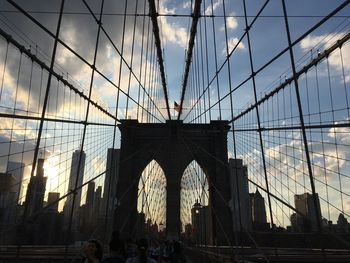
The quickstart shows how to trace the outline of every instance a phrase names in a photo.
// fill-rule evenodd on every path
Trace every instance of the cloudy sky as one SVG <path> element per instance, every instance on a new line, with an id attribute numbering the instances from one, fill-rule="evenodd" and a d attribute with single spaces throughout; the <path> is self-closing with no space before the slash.
<path id="1" fill-rule="evenodd" d="M 136 118 L 144 122 L 160 122 L 167 118 L 164 98 L 152 35 L 152 26 L 148 15 L 148 2 L 141 0 L 106 0 L 103 9 L 102 23 L 106 34 L 101 32 L 98 42 L 96 65 L 98 72 L 91 83 L 91 68 L 94 58 L 98 27 L 86 5 L 80 0 L 70 0 L 65 3 L 60 34 L 60 38 L 68 47 L 58 44 L 54 70 L 88 97 L 90 84 L 92 88 L 91 99 L 114 116 L 118 97 L 118 119 Z M 233 115 L 245 109 L 254 102 L 254 93 L 252 80 L 245 81 L 251 74 L 249 55 L 249 44 L 246 36 L 239 42 L 246 29 L 243 1 L 203 0 L 201 6 L 201 17 L 198 24 L 194 54 L 182 117 L 185 121 L 206 122 L 220 118 L 232 120 L 230 89 L 236 90 L 232 94 Z M 349 128 L 310 129 L 308 136 L 312 162 L 322 206 L 323 216 L 334 221 L 340 212 L 350 216 L 350 198 L 346 193 L 350 193 Z M 349 121 L 348 89 L 350 78 L 350 46 L 348 41 L 319 65 L 300 78 L 300 89 L 306 124 L 341 123 Z M 285 53 L 268 65 L 268 61 L 288 46 L 281 1 L 269 0 L 256 22 L 254 18 L 265 2 L 261 0 L 247 0 L 247 24 L 254 23 L 249 32 L 254 71 L 264 68 L 255 77 L 256 90 L 258 100 L 292 75 L 289 53 Z M 0 108 L 1 113 L 40 117 L 42 108 L 48 73 L 0 37 L 0 79 L 1 83 Z M 49 66 L 54 40 L 45 30 L 55 34 L 57 24 L 60 1 L 35 0 L 31 1 L 20 0 L 14 1 L 46 29 L 41 28 L 6 1 L 2 0 L 0 4 L 0 28 Z M 294 206 L 294 194 L 309 191 L 304 147 L 299 131 L 278 131 L 264 134 L 264 143 L 269 181 L 276 187 L 270 190 Z M 161 0 L 156 2 L 167 84 L 170 106 L 180 101 L 182 82 L 191 21 L 191 7 L 194 1 L 179 1 Z M 42 154 L 48 160 L 49 190 L 64 193 L 67 186 L 72 151 L 80 147 L 83 129 L 82 125 L 71 123 L 45 122 L 41 144 Z M 0 167 L 3 172 L 9 159 L 25 163 L 25 176 L 28 181 L 39 122 L 34 120 L 3 118 L 0 124 L 1 157 Z M 321 52 L 349 33 L 349 7 L 346 7 L 296 44 L 293 49 L 298 71 Z M 292 43 L 344 1 L 338 0 L 286 1 L 289 19 Z M 87 102 L 54 78 L 51 84 L 46 118 L 76 121 L 85 120 Z M 87 166 L 85 170 L 85 182 L 105 170 L 106 148 L 112 147 L 113 127 L 95 125 L 87 128 L 84 149 L 87 153 Z M 260 107 L 261 123 L 267 127 L 299 125 L 298 113 L 293 85 Z M 261 147 L 256 133 L 237 133 L 237 153 L 249 167 L 250 178 L 264 187 L 264 180 L 261 162 Z M 104 114 L 95 107 L 91 107 L 88 118 L 90 122 L 114 124 L 114 120 Z M 235 128 L 256 128 L 256 116 L 255 111 L 237 120 Z M 290 212 L 275 205 L 276 215 L 281 225 L 285 225 Z M 88 0 L 87 5 L 98 16 L 101 6 L 101 1 Z M 226 47 L 233 52 L 229 59 L 230 72 L 228 68 Z M 233 156 L 233 142 L 229 137 L 229 155 Z M 119 137 L 117 133 L 115 147 L 119 146 Z M 97 184 L 104 185 L 102 176 Z M 176 112 L 171 108 L 171 115 L 175 116 Z"/>

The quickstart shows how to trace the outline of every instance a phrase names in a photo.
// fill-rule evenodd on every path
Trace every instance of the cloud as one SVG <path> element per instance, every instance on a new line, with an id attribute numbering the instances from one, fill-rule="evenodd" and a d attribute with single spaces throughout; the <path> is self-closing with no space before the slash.
<path id="1" fill-rule="evenodd" d="M 335 128 L 330 128 L 328 134 L 327 134 L 329 137 L 337 140 L 337 143 L 340 143 L 346 145 L 350 145 L 350 128 L 348 127 L 339 127 Z"/>
<path id="2" fill-rule="evenodd" d="M 208 15 L 214 15 L 214 13 L 219 6 L 221 5 L 222 1 L 223 0 L 218 0 L 214 1 L 213 5 L 208 5 L 208 6 L 205 11 L 205 14 Z"/>
<path id="3" fill-rule="evenodd" d="M 226 25 L 228 30 L 233 30 L 237 28 L 238 27 L 238 23 L 237 19 L 233 16 L 231 16 L 226 18 Z M 226 30 L 225 29 L 224 25 L 219 29 L 222 31 Z"/>
<path id="4" fill-rule="evenodd" d="M 228 39 L 228 47 L 229 53 L 236 47 L 236 50 L 244 50 L 246 49 L 245 45 L 241 42 L 239 43 L 237 47 L 236 46 L 238 42 L 239 42 L 239 39 L 236 37 L 232 37 Z M 225 57 L 226 55 L 226 46 L 225 46 L 222 51 L 222 53 Z"/>
<path id="5" fill-rule="evenodd" d="M 191 7 L 191 1 L 186 1 L 188 2 L 184 2 L 182 6 L 183 9 L 187 9 Z"/>
<path id="6" fill-rule="evenodd" d="M 340 33 L 336 33 L 325 35 L 320 35 L 318 36 L 314 35 L 310 35 L 305 38 L 300 42 L 300 46 L 303 51 L 307 51 L 311 50 L 317 51 L 321 51 L 326 49 L 333 45 L 336 41 L 344 37 L 347 32 Z M 342 67 L 343 65 L 345 70 L 350 70 L 350 42 L 348 41 L 342 45 L 341 50 L 341 54 L 339 49 L 333 52 L 329 55 L 328 59 L 330 66 L 334 68 L 338 71 L 342 71 Z M 350 80 L 349 76 L 346 76 L 346 81 L 349 82 Z M 343 59 L 343 63 L 342 65 L 341 55 Z"/>
<path id="7" fill-rule="evenodd" d="M 167 18 L 166 16 L 162 16 L 158 18 L 159 22 L 159 26 L 161 31 L 161 36 L 163 36 L 164 41 L 163 45 L 165 46 L 168 42 L 171 43 L 178 45 L 184 48 L 186 48 L 187 44 L 188 36 L 186 28 L 176 23 L 170 23 Z M 165 0 L 160 2 L 159 11 L 160 13 L 165 14 L 173 14 L 175 13 L 175 9 L 168 9 L 166 6 L 167 0 Z"/>

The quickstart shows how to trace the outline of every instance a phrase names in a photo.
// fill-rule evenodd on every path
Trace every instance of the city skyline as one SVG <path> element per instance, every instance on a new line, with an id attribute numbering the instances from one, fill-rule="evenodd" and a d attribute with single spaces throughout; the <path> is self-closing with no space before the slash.
<path id="1" fill-rule="evenodd" d="M 50 213 L 44 214 L 40 220 L 51 217 L 60 222 L 62 210 L 77 234 L 81 215 L 104 214 L 105 232 L 109 225 L 124 227 L 122 220 L 113 218 L 115 210 L 134 223 L 137 212 L 158 225 L 171 223 L 173 234 L 190 223 L 194 204 L 212 208 L 210 216 L 220 218 L 212 222 L 222 240 L 225 233 L 218 226 L 228 224 L 230 211 L 233 230 L 269 231 L 280 227 L 289 231 L 315 231 L 316 227 L 294 210 L 300 210 L 316 224 L 319 231 L 326 226 L 345 225 L 350 216 L 350 22 L 348 1 L 341 0 L 279 1 L 222 0 L 182 1 L 178 0 L 72 1 L 56 2 L 37 0 L 21 3 L 9 0 L 1 2 L 0 13 L 0 172 L 14 187 L 6 196 L 26 216 L 32 216 L 50 200 L 62 198 Z M 102 222 L 102 216 L 81 223 L 85 232 Z M 180 223 L 170 219 L 168 205 L 179 215 Z M 83 184 L 87 184 L 66 198 L 66 194 Z M 152 130 L 157 124 L 165 131 Z M 106 209 L 97 213 L 97 204 Z M 73 208 L 71 196 L 76 196 Z"/>

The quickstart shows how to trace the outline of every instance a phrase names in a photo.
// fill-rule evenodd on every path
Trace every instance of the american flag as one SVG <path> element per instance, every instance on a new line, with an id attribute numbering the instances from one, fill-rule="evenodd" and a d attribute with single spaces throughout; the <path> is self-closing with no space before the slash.
<path id="1" fill-rule="evenodd" d="M 180 112 L 180 105 L 178 104 L 174 101 L 174 110 L 178 112 Z"/>

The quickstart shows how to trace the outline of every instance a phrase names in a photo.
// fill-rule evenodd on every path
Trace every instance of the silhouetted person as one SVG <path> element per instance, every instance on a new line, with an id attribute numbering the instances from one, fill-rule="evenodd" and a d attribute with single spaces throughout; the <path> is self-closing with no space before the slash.
<path id="1" fill-rule="evenodd" d="M 86 242 L 83 247 L 83 258 L 81 262 L 86 263 L 100 263 L 102 259 L 103 253 L 103 248 L 100 242 L 96 240 L 93 239 Z"/>
<path id="2" fill-rule="evenodd" d="M 140 239 L 138 243 L 138 255 L 135 257 L 130 258 L 125 262 L 128 263 L 157 263 L 155 260 L 149 257 L 148 256 L 148 243 L 146 239 Z"/>

